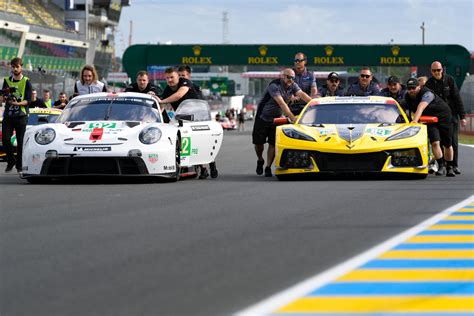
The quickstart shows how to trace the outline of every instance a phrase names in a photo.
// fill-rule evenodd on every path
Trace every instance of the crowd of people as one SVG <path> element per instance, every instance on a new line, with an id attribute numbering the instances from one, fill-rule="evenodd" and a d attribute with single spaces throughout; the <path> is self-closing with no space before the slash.
<path id="1" fill-rule="evenodd" d="M 275 156 L 275 127 L 273 119 L 284 115 L 293 123 L 305 103 L 316 97 L 337 96 L 366 96 L 377 95 L 395 98 L 414 122 L 418 122 L 422 115 L 438 116 L 438 123 L 428 125 L 428 136 L 438 168 L 436 175 L 454 176 L 461 173 L 458 164 L 458 139 L 459 125 L 466 126 L 465 112 L 458 88 L 453 78 L 445 73 L 441 63 L 435 60 L 431 65 L 432 77 L 410 78 L 404 86 L 396 75 L 387 78 L 387 87 L 381 90 L 375 80 L 369 67 L 361 68 L 357 82 L 349 85 L 345 91 L 341 84 L 341 78 L 337 72 L 330 72 L 324 85 L 318 87 L 313 73 L 306 68 L 307 56 L 299 51 L 294 58 L 294 67 L 282 69 L 279 78 L 271 81 L 257 107 L 252 135 L 252 140 L 257 158 L 256 174 L 272 177 L 272 166 Z M 23 73 L 21 58 L 13 58 L 11 62 L 11 76 L 5 77 L 2 91 L 13 88 L 12 97 L 4 96 L 6 105 L 3 116 L 2 139 L 7 159 L 6 173 L 15 167 L 20 172 L 23 139 L 28 119 L 28 109 L 32 107 L 55 108 L 63 109 L 69 100 L 65 92 L 59 93 L 58 100 L 53 101 L 49 90 L 42 90 L 42 98 L 38 98 L 38 91 L 32 88 L 31 82 Z M 190 80 L 191 70 L 190 66 L 183 65 L 178 68 L 170 67 L 165 70 L 165 77 L 167 85 L 164 90 L 151 84 L 147 71 L 139 71 L 133 84 L 128 86 L 124 91 L 150 94 L 162 105 L 169 104 L 175 111 L 181 102 L 187 99 L 202 99 L 202 90 Z M 85 64 L 80 73 L 80 79 L 75 83 L 73 96 L 107 91 L 106 85 L 99 80 L 94 66 Z M 15 131 L 17 139 L 17 157 L 9 140 Z M 205 166 L 200 166 L 200 179 L 206 179 L 209 174 Z M 210 177 L 216 178 L 218 173 L 214 162 L 210 166 Z M 242 110 L 239 116 L 239 126 L 244 126 L 244 114 Z M 264 160 L 264 144 L 268 144 L 266 156 Z"/>

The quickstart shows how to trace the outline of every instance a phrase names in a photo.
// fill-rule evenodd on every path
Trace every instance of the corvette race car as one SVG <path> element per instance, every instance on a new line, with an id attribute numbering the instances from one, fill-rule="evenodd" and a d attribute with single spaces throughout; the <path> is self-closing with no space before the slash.
<path id="1" fill-rule="evenodd" d="M 58 117 L 61 114 L 62 110 L 53 108 L 30 108 L 29 111 L 28 121 L 27 125 L 27 129 L 31 127 L 31 126 L 55 122 Z M 1 120 L 0 123 L 0 159 L 4 159 L 6 156 L 3 148 L 1 126 Z M 15 148 L 17 146 L 16 135 L 14 134 L 11 139 L 11 143 Z"/>
<path id="2" fill-rule="evenodd" d="M 414 178 L 426 178 L 428 171 L 428 148 L 427 129 L 424 124 L 409 123 L 407 117 L 397 102 L 391 98 L 369 96 L 371 97 L 330 97 L 314 99 L 307 104 L 294 124 L 288 124 L 277 126 L 276 133 L 276 176 L 281 180 L 292 178 L 296 175 L 306 174 L 333 173 L 386 173 L 404 175 L 408 175 Z M 276 124 L 283 123 L 281 119 L 276 119 Z"/>
<path id="3" fill-rule="evenodd" d="M 159 105 L 151 95 L 137 93 L 99 93 L 75 97 L 65 108 L 56 123 L 37 126 L 28 129 L 25 135 L 23 155 L 23 168 L 21 176 L 31 183 L 40 182 L 54 178 L 73 176 L 159 176 L 175 181 L 179 180 L 181 167 L 186 167 L 213 162 L 218 154 L 222 142 L 223 132 L 219 124 L 211 119 L 208 103 L 202 100 L 187 100 L 181 103 L 175 114 L 175 120 L 170 120 L 166 113 L 159 110 Z"/>

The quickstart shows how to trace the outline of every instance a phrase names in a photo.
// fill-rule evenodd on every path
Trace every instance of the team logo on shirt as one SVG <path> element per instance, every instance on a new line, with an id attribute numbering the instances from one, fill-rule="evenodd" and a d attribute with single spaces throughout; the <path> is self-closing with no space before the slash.
<path id="1" fill-rule="evenodd" d="M 194 56 L 188 56 L 182 57 L 182 64 L 205 64 L 209 65 L 212 64 L 212 57 L 210 56 L 201 56 L 201 53 L 203 49 L 203 47 L 198 45 L 196 45 L 192 47 L 192 49 Z"/>
<path id="2" fill-rule="evenodd" d="M 335 50 L 336 49 L 332 46 L 328 45 L 324 49 L 326 56 L 315 56 L 313 60 L 314 64 L 319 65 L 344 65 L 344 57 L 342 56 L 332 56 Z"/>
<path id="3" fill-rule="evenodd" d="M 411 64 L 411 61 L 409 56 L 399 56 L 401 49 L 399 46 L 396 45 L 391 47 L 391 50 L 392 56 L 384 56 L 380 57 L 380 64 L 383 65 L 407 65 Z"/>

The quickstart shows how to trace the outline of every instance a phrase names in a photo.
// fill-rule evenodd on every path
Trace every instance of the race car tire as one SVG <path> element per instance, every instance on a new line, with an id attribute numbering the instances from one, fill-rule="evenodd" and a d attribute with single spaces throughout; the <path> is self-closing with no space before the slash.
<path id="1" fill-rule="evenodd" d="M 49 178 L 41 178 L 29 177 L 31 178 L 26 178 L 27 182 L 31 184 L 47 184 L 51 182 L 51 179 Z"/>
<path id="2" fill-rule="evenodd" d="M 178 135 L 176 139 L 175 154 L 175 173 L 171 179 L 169 180 L 172 182 L 176 182 L 179 180 L 180 176 L 180 169 L 181 171 L 180 163 L 181 159 L 180 155 L 181 149 L 181 142 L 179 137 Z"/>
<path id="3" fill-rule="evenodd" d="M 285 175 L 276 175 L 277 179 L 281 181 L 288 181 L 295 180 L 296 176 L 291 174 L 287 174 Z"/>
<path id="4" fill-rule="evenodd" d="M 412 174 L 408 177 L 411 179 L 426 179 L 428 175 L 429 174 Z"/>

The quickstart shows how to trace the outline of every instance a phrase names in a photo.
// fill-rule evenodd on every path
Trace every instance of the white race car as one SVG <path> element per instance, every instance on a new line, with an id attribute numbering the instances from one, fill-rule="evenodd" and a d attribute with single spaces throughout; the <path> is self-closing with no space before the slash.
<path id="1" fill-rule="evenodd" d="M 181 167 L 187 169 L 193 166 L 214 162 L 222 144 L 223 132 L 220 124 L 212 120 L 207 102 L 203 100 L 187 100 L 182 102 L 176 112 L 174 120 L 170 120 L 166 113 L 159 110 L 159 105 L 153 97 L 147 94 L 133 93 L 97 93 L 74 98 L 67 106 L 54 124 L 45 124 L 28 129 L 25 133 L 21 177 L 32 183 L 44 182 L 52 178 L 75 176 L 160 176 L 175 181 L 179 180 Z"/>

